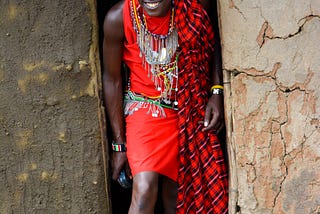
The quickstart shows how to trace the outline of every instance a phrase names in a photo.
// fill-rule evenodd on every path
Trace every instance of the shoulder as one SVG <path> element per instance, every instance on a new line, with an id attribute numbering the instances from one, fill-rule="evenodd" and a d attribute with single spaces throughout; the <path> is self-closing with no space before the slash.
<path id="1" fill-rule="evenodd" d="M 110 9 L 107 13 L 104 20 L 104 24 L 103 26 L 104 32 L 108 31 L 119 30 L 123 28 L 123 8 L 125 0 L 122 0 L 119 2 Z"/>

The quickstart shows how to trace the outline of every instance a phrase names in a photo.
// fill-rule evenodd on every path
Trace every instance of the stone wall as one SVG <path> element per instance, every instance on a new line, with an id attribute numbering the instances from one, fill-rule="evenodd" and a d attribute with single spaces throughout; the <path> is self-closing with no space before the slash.
<path id="1" fill-rule="evenodd" d="M 226 102 L 229 154 L 231 170 L 230 203 L 231 213 L 255 214 L 260 213 L 296 213 L 300 214 L 311 213 L 320 213 L 320 96 L 320 0 L 283 0 L 279 1 L 267 0 L 219 0 L 220 26 L 222 42 L 224 77 L 226 89 Z"/>
<path id="2" fill-rule="evenodd" d="M 59 0 L 55 1 L 45 0 L 18 0 L 16 1 L 0 1 L 0 158 L 0 213 L 109 213 L 109 207 L 108 196 L 105 190 L 104 169 L 103 164 L 99 116 L 100 109 L 99 92 L 101 88 L 97 34 L 96 9 L 95 0 L 69 1 Z"/>

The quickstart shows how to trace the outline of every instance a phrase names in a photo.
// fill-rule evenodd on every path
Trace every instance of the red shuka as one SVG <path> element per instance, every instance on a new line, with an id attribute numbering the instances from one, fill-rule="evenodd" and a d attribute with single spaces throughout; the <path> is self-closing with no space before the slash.
<path id="1" fill-rule="evenodd" d="M 181 50 L 179 57 L 179 89 L 178 93 L 179 111 L 179 148 L 180 166 L 178 180 L 179 185 L 177 203 L 177 213 L 182 214 L 191 213 L 189 214 L 199 213 L 208 214 L 212 213 L 223 214 L 228 212 L 228 182 L 226 166 L 224 162 L 223 155 L 220 144 L 216 136 L 213 132 L 201 132 L 202 126 L 199 122 L 203 120 L 210 89 L 209 68 L 209 63 L 212 55 L 214 38 L 212 26 L 208 17 L 199 0 L 175 0 L 175 7 L 176 15 L 175 22 L 178 29 L 179 43 Z"/>

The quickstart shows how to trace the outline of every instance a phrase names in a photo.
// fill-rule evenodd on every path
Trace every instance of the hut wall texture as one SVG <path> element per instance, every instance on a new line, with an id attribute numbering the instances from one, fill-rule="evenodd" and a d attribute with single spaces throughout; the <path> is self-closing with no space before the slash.
<path id="1" fill-rule="evenodd" d="M 74 1 L 26 0 L 0 1 L 0 155 L 0 213 L 109 213 L 109 198 L 106 190 L 102 149 L 103 138 L 100 129 L 101 104 L 99 94 L 101 90 L 100 65 L 98 54 L 98 41 L 95 0 Z"/>
<path id="2" fill-rule="evenodd" d="M 266 0 L 219 0 L 220 27 L 222 43 L 224 78 L 226 89 L 225 97 L 230 167 L 230 207 L 231 213 L 255 214 L 260 213 L 320 213 L 320 114 L 320 53 L 319 49 L 320 39 L 320 1 L 316 0 L 301 1 L 297 0 L 284 0 L 280 1 Z"/>

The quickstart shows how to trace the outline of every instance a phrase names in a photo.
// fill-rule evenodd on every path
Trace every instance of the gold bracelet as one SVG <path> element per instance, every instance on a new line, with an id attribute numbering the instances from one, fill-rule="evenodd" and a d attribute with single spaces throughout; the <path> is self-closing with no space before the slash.
<path id="1" fill-rule="evenodd" d="M 212 91 L 214 89 L 222 89 L 223 91 L 224 87 L 221 85 L 213 85 L 210 90 Z"/>

